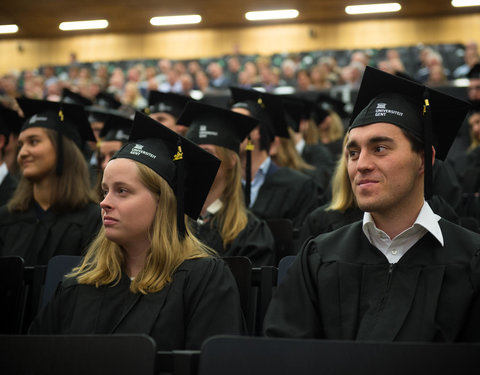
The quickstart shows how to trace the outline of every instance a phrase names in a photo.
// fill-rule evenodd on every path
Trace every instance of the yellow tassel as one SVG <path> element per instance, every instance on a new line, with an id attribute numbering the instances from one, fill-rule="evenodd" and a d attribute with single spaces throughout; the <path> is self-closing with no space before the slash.
<path id="1" fill-rule="evenodd" d="M 430 100 L 426 99 L 424 100 L 423 113 L 424 115 L 426 111 L 428 106 L 429 106 L 429 101 Z"/>
<path id="2" fill-rule="evenodd" d="M 248 140 L 247 144 L 245 148 L 248 151 L 253 151 L 254 149 L 254 144 L 250 141 L 252 140 Z"/>
<path id="3" fill-rule="evenodd" d="M 64 115 L 62 110 L 60 109 L 58 113 L 58 115 L 60 119 L 60 121 L 62 121 L 63 123 L 64 119 Z"/>
<path id="4" fill-rule="evenodd" d="M 178 150 L 176 154 L 174 155 L 173 160 L 173 161 L 182 160 L 183 158 L 183 152 L 181 147 L 179 144 L 178 149 Z"/>

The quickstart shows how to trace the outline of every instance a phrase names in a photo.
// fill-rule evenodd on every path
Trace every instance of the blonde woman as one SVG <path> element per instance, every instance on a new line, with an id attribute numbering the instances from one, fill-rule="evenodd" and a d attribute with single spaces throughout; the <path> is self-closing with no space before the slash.
<path id="1" fill-rule="evenodd" d="M 215 257 L 211 249 L 199 242 L 185 225 L 184 213 L 193 218 L 197 217 L 218 168 L 219 160 L 147 116 L 137 112 L 128 143 L 107 163 L 103 178 L 104 199 L 101 203 L 103 226 L 80 266 L 68 275 L 52 300 L 33 322 L 29 333 L 39 334 L 143 333 L 155 338 L 158 350 L 198 349 L 206 338 L 216 334 L 240 334 L 244 327 L 237 288 L 232 275 L 222 260 Z"/>
<path id="2" fill-rule="evenodd" d="M 190 127 L 186 137 L 222 161 L 218 172 L 203 206 L 199 220 L 191 223 L 199 238 L 217 251 L 221 256 L 245 256 L 249 258 L 254 266 L 274 265 L 274 239 L 265 221 L 259 219 L 246 209 L 244 195 L 241 182 L 242 174 L 242 168 L 239 155 L 239 151 L 242 142 L 257 123 L 256 119 L 227 110 L 196 102 L 190 102 L 186 107 L 179 120 Z"/>

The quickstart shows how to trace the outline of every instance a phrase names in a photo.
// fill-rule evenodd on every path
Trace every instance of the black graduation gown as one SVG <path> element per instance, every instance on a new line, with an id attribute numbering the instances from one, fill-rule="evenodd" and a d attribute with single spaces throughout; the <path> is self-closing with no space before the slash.
<path id="1" fill-rule="evenodd" d="M 9 173 L 8 173 L 0 185 L 0 206 L 4 205 L 9 201 L 13 194 L 17 186 L 18 182 L 16 178 Z"/>
<path id="2" fill-rule="evenodd" d="M 299 244 L 301 245 L 310 237 L 315 237 L 323 233 L 330 232 L 336 229 L 363 219 L 364 212 L 357 207 L 351 207 L 343 212 L 336 210 L 326 210 L 329 204 L 326 204 L 312 211 L 306 218 L 300 231 Z M 443 197 L 434 194 L 428 201 L 429 204 L 433 212 L 445 219 L 460 225 L 461 223 L 460 219 L 455 210 L 447 203 Z"/>
<path id="3" fill-rule="evenodd" d="M 257 198 L 250 210 L 261 219 L 277 219 L 284 218 L 291 219 L 293 224 L 294 228 L 299 228 L 303 222 L 307 214 L 318 206 L 317 186 L 313 180 L 300 172 L 284 167 L 279 167 L 272 162 L 266 176 L 263 184 L 260 188 Z"/>
<path id="4" fill-rule="evenodd" d="M 29 330 L 29 334 L 116 334 L 143 333 L 149 335 L 156 341 L 158 350 L 166 350 L 199 349 L 204 339 L 217 334 L 240 334 L 243 330 L 243 319 L 237 287 L 234 279 L 228 267 L 220 258 L 200 258 L 184 261 L 174 274 L 172 281 L 159 292 L 145 295 L 140 293 L 134 294 L 129 291 L 130 279 L 124 274 L 119 284 L 99 287 L 79 284 L 73 279 L 67 279 L 59 288 L 54 297 L 32 322 Z"/>
<path id="5" fill-rule="evenodd" d="M 377 341 L 480 341 L 480 235 L 441 219 L 439 223 L 444 237 L 444 248 L 429 232 L 419 241 L 395 264 L 390 264 L 384 254 L 369 243 L 362 230 L 362 223 L 358 222 L 319 236 L 306 244 L 289 270 L 283 282 L 279 285 L 268 310 L 264 325 L 266 335 L 279 337 Z"/>
<path id="6" fill-rule="evenodd" d="M 323 187 L 323 191 L 329 184 L 330 180 L 333 173 L 335 164 L 331 152 L 322 144 L 306 144 L 303 150 L 301 155 L 304 160 L 309 164 L 315 167 L 318 172 L 318 177 L 320 185 Z"/>
<path id="7" fill-rule="evenodd" d="M 191 219 L 190 224 L 197 238 L 215 250 L 221 256 L 245 256 L 250 259 L 254 267 L 266 266 L 270 266 L 274 265 L 274 238 L 268 226 L 264 220 L 260 220 L 251 213 L 247 212 L 248 221 L 247 225 L 227 248 L 224 248 L 223 241 L 219 232 L 217 222 L 210 219 L 209 223 L 201 224 Z"/>
<path id="8" fill-rule="evenodd" d="M 19 256 L 23 257 L 26 265 L 42 265 L 47 264 L 49 259 L 56 255 L 83 255 L 84 251 L 102 225 L 100 209 L 98 204 L 91 203 L 83 208 L 69 213 L 58 215 L 48 210 L 42 219 L 38 219 L 34 206 L 25 212 L 10 213 L 5 205 L 0 210 L 0 256 Z"/>

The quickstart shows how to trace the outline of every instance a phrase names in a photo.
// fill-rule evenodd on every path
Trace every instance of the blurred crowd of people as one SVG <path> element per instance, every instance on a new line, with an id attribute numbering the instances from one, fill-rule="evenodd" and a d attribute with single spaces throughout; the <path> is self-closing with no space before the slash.
<path id="1" fill-rule="evenodd" d="M 360 83 L 365 66 L 370 65 L 387 72 L 412 78 L 423 84 L 434 86 L 448 85 L 452 80 L 465 77 L 472 66 L 480 61 L 477 42 L 466 43 L 464 50 L 463 64 L 452 67 L 443 62 L 442 54 L 433 47 L 425 46 L 418 49 L 417 61 L 402 61 L 398 48 L 386 50 L 382 57 L 374 56 L 368 51 L 352 51 L 348 53 L 349 57 L 341 63 L 332 55 L 305 59 L 299 54 L 289 54 L 280 58 L 272 56 L 251 57 L 234 55 L 218 59 L 183 61 L 161 59 L 155 64 L 151 62 L 130 64 L 128 68 L 121 64 L 105 63 L 83 64 L 78 62 L 73 54 L 71 63 L 65 67 L 58 67 L 47 65 L 31 70 L 15 73 L 4 74 L 0 79 L 0 94 L 9 97 L 24 97 L 36 99 L 59 100 L 63 88 L 67 88 L 87 98 L 95 98 L 99 92 L 109 92 L 124 104 L 142 110 L 147 104 L 148 92 L 152 90 L 177 93 L 199 98 L 205 95 L 224 92 L 231 86 L 246 88 L 260 88 L 268 92 L 275 92 L 280 87 L 288 87 L 298 92 L 325 90 L 342 85 L 356 90 Z M 407 62 L 410 69 L 406 69 Z"/>

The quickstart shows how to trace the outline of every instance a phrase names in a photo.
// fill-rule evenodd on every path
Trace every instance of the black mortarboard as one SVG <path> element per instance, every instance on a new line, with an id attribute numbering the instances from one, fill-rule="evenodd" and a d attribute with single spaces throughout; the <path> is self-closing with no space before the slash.
<path id="1" fill-rule="evenodd" d="M 86 141 L 96 141 L 88 120 L 86 112 L 82 106 L 75 104 L 23 98 L 19 98 L 18 103 L 24 113 L 25 121 L 22 126 L 21 131 L 34 127 L 40 127 L 54 130 L 58 132 L 57 167 L 57 174 L 60 175 L 63 168 L 63 151 L 61 139 L 62 134 L 70 139 L 82 150 L 83 146 Z"/>
<path id="2" fill-rule="evenodd" d="M 321 123 L 330 113 L 332 111 L 336 112 L 342 118 L 349 117 L 344 108 L 346 104 L 342 101 L 334 98 L 328 95 L 320 93 L 317 97 L 314 104 L 312 112 L 312 117 L 314 121 L 317 125 Z"/>
<path id="3" fill-rule="evenodd" d="M 349 130 L 353 128 L 381 122 L 390 123 L 408 131 L 424 143 L 425 161 L 431 160 L 431 145 L 435 146 L 436 158 L 444 160 L 468 111 L 469 103 L 412 81 L 386 73 L 377 69 L 367 66 L 364 74 L 350 122 Z M 431 192 L 431 164 L 426 161 L 425 180 L 425 194 L 428 200 Z"/>
<path id="4" fill-rule="evenodd" d="M 104 141 L 118 141 L 125 142 L 128 140 L 130 132 L 133 122 L 133 120 L 126 116 L 121 114 L 115 114 L 111 113 L 106 118 L 102 129 L 100 133 L 100 138 Z"/>
<path id="5" fill-rule="evenodd" d="M 17 112 L 4 106 L 0 104 L 0 134 L 6 135 L 6 143 L 8 143 L 8 137 L 10 133 L 19 134 L 22 122 L 20 117 Z"/>
<path id="6" fill-rule="evenodd" d="M 101 92 L 99 93 L 98 93 L 95 99 L 95 104 L 96 106 L 108 109 L 117 109 L 121 107 L 122 103 L 114 97 L 114 95 L 110 93 L 105 92 Z"/>
<path id="7" fill-rule="evenodd" d="M 110 115 L 125 117 L 129 117 L 128 116 L 125 112 L 119 110 L 106 108 L 98 106 L 99 105 L 95 105 L 91 106 L 85 107 L 85 111 L 86 109 L 88 115 L 88 119 L 90 123 L 95 122 L 100 122 L 105 123 L 105 122 Z"/>
<path id="8" fill-rule="evenodd" d="M 252 116 L 258 120 L 261 126 L 263 126 L 266 132 L 272 139 L 276 135 L 280 136 L 284 135 L 283 130 L 286 129 L 285 117 L 280 97 L 277 95 L 266 93 L 251 89 L 244 89 L 236 87 L 230 87 L 231 92 L 234 103 L 232 107 L 236 107 L 245 108 L 249 110 Z"/>
<path id="9" fill-rule="evenodd" d="M 480 63 L 476 63 L 470 70 L 467 75 L 467 78 L 472 79 L 480 79 Z"/>
<path id="10" fill-rule="evenodd" d="M 148 96 L 148 107 L 143 111 L 148 114 L 163 112 L 171 114 L 175 119 L 177 119 L 188 102 L 193 100 L 189 97 L 184 95 L 174 93 L 151 90 Z"/>
<path id="11" fill-rule="evenodd" d="M 67 88 L 63 88 L 62 91 L 62 97 L 61 101 L 67 103 L 72 104 L 76 104 L 84 106 L 88 106 L 92 105 L 93 102 L 89 99 L 75 92 L 74 92 Z"/>
<path id="12" fill-rule="evenodd" d="M 197 219 L 214 180 L 220 164 L 218 159 L 189 140 L 176 133 L 143 113 L 136 112 L 128 143 L 117 152 L 112 159 L 119 158 L 125 158 L 137 161 L 149 167 L 163 178 L 173 190 L 177 198 L 177 223 L 181 236 L 185 233 L 184 213 L 192 218 Z"/>
<path id="13" fill-rule="evenodd" d="M 283 107 L 285 112 L 286 120 L 287 125 L 291 128 L 296 132 L 300 131 L 299 130 L 299 126 L 301 121 L 305 119 L 309 119 L 311 112 L 313 103 L 308 99 L 290 95 L 288 96 L 282 96 Z"/>
<path id="14" fill-rule="evenodd" d="M 224 147 L 239 153 L 240 144 L 248 135 L 253 128 L 257 125 L 258 121 L 254 118 L 237 113 L 230 110 L 193 101 L 188 103 L 178 120 L 181 124 L 189 127 L 186 137 L 197 144 L 211 144 Z"/>

